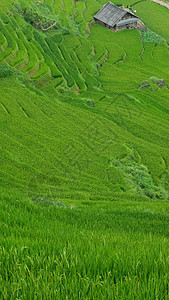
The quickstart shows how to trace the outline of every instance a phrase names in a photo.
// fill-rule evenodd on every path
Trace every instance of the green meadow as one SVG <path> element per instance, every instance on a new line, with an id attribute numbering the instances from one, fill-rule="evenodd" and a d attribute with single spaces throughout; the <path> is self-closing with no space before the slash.
<path id="1" fill-rule="evenodd" d="M 0 299 L 169 299 L 169 141 L 169 55 L 168 42 L 169 10 L 150 1 L 141 1 L 136 3 L 132 1 L 121 3 L 133 7 L 149 30 L 125 30 L 118 32 L 112 32 L 94 23 L 93 16 L 106 2 L 101 0 L 84 1 L 64 0 L 54 0 L 38 1 L 32 0 L 4 1 L 0 0 L 0 207 Z"/>

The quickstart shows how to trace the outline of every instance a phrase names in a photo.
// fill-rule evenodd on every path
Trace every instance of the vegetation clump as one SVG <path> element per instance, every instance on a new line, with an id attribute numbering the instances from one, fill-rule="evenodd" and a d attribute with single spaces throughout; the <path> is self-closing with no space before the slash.
<path id="1" fill-rule="evenodd" d="M 156 77 L 152 77 L 150 78 L 153 83 L 159 86 L 159 88 L 166 87 L 166 83 L 165 83 L 164 79 L 160 79 Z"/>
<path id="2" fill-rule="evenodd" d="M 144 164 L 140 164 L 138 163 L 135 155 L 133 150 L 130 150 L 130 154 L 126 157 L 120 160 L 117 159 L 113 160 L 113 164 L 122 172 L 131 188 L 131 190 L 138 194 L 147 196 L 147 197 L 155 199 L 155 198 L 164 199 L 168 199 L 168 193 L 161 185 L 160 187 L 156 185 L 155 184 L 151 175 L 148 169 Z"/>
<path id="3" fill-rule="evenodd" d="M 162 37 L 156 33 L 150 30 L 140 30 L 142 37 L 143 44 L 144 43 L 166 43 L 166 40 Z"/>
<path id="4" fill-rule="evenodd" d="M 10 65 L 5 62 L 6 63 L 1 64 L 0 67 L 0 78 L 10 77 L 10 76 L 14 75 L 15 71 L 15 69 L 13 69 Z"/>
<path id="5" fill-rule="evenodd" d="M 87 99 L 86 102 L 88 106 L 94 107 L 95 105 L 95 104 L 94 100 L 90 99 Z"/>
<path id="6" fill-rule="evenodd" d="M 18 13 L 23 16 L 24 20 L 38 30 L 43 30 L 53 26 L 52 28 L 56 29 L 58 28 L 56 23 L 57 23 L 55 19 L 52 18 L 52 16 L 49 11 L 46 3 L 44 2 L 37 3 L 37 4 L 39 7 L 37 9 L 35 5 L 33 8 L 29 6 L 28 7 L 26 6 L 22 7 L 17 3 L 15 3 L 13 10 L 14 16 L 17 12 Z M 45 11 L 42 10 L 44 10 L 45 8 Z"/>
<path id="7" fill-rule="evenodd" d="M 139 90 L 144 89 L 149 89 L 150 91 L 154 91 L 154 88 L 153 88 L 148 80 L 144 80 L 139 88 L 138 87 Z"/>
<path id="8" fill-rule="evenodd" d="M 40 30 L 45 29 L 51 26 L 56 22 L 55 20 L 51 20 L 47 18 L 44 16 L 39 15 L 38 13 L 33 11 L 32 9 L 24 8 L 21 12 L 26 22 L 30 23 L 35 28 Z M 57 25 L 55 25 L 54 28 L 57 28 Z"/>

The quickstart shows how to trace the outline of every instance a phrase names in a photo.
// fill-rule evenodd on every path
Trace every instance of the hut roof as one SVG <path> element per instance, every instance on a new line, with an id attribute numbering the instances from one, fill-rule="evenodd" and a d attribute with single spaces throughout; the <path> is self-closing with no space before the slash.
<path id="1" fill-rule="evenodd" d="M 126 19 L 122 20 L 117 23 L 116 22 L 116 26 L 120 26 L 133 23 L 138 21 L 140 19 L 136 18 L 129 18 L 131 19 Z"/>
<path id="2" fill-rule="evenodd" d="M 119 7 L 118 7 L 111 2 L 109 2 L 103 6 L 99 12 L 95 14 L 94 18 L 112 27 L 120 21 L 123 16 L 127 13 L 127 11 Z M 135 15 L 129 12 L 128 13 L 132 16 L 133 16 L 138 20 L 140 19 L 135 16 Z"/>

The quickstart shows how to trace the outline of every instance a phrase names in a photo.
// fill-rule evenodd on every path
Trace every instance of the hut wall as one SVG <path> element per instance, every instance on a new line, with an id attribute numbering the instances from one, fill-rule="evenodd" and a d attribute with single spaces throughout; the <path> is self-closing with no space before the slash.
<path id="1" fill-rule="evenodd" d="M 118 31 L 126 29 L 132 29 L 136 27 L 137 27 L 137 22 L 135 22 L 133 23 L 120 26 L 115 26 L 114 30 L 112 31 Z"/>
<path id="2" fill-rule="evenodd" d="M 136 17 L 127 12 L 121 19 L 122 20 L 130 19 Z"/>
<path id="3" fill-rule="evenodd" d="M 137 27 L 137 22 L 136 22 L 129 24 L 128 27 L 130 29 Z"/>
<path id="4" fill-rule="evenodd" d="M 95 20 L 95 22 L 103 27 L 110 29 L 112 31 L 118 31 L 126 29 L 132 29 L 136 27 L 137 27 L 137 22 L 135 22 L 133 23 L 120 26 L 115 26 L 111 27 L 108 25 L 98 20 Z"/>
<path id="5" fill-rule="evenodd" d="M 128 26 L 127 25 L 123 25 L 121 26 L 115 26 L 115 27 L 114 31 L 118 31 L 123 30 L 128 28 Z"/>

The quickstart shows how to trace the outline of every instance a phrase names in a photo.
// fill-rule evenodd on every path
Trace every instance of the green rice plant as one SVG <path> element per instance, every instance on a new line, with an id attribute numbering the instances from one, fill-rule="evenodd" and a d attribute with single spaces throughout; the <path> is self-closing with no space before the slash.
<path id="1" fill-rule="evenodd" d="M 91 42 L 90 42 L 86 39 L 81 39 L 81 46 L 75 50 L 77 56 L 81 63 L 83 64 L 83 61 L 85 61 L 85 68 L 86 68 L 88 72 L 92 74 L 94 70 L 94 66 L 91 63 L 89 57 L 89 55 L 91 51 L 92 46 Z"/>
<path id="2" fill-rule="evenodd" d="M 39 61 L 37 56 L 34 51 L 30 48 L 28 50 L 29 60 L 28 64 L 24 67 L 23 72 L 29 72 L 33 69 L 35 68 L 39 68 Z"/>
<path id="3" fill-rule="evenodd" d="M 8 47 L 1 55 L 0 61 L 2 62 L 5 59 L 7 59 L 9 63 L 14 58 L 15 58 L 18 48 L 16 41 L 14 39 L 10 33 L 11 27 L 6 25 L 6 27 L 0 19 L 0 27 L 1 31 L 4 35 L 6 39 L 7 43 L 7 47 Z"/>
<path id="4" fill-rule="evenodd" d="M 49 68 L 47 64 L 43 62 L 40 62 L 39 69 L 39 70 L 36 74 L 31 77 L 33 79 L 39 79 L 45 76 L 45 75 L 49 75 Z"/>
<path id="5" fill-rule="evenodd" d="M 87 72 L 85 67 L 79 60 L 75 52 L 73 51 L 71 51 L 70 55 L 72 60 L 75 64 L 82 76 L 83 76 L 83 74 Z"/>
<path id="6" fill-rule="evenodd" d="M 68 76 L 68 75 L 65 69 L 58 59 L 56 57 L 49 47 L 48 46 L 48 45 L 42 37 L 36 32 L 34 32 L 36 40 L 40 43 L 40 44 L 44 51 L 48 54 L 55 64 L 56 66 L 59 70 L 58 75 L 62 74 L 64 78 L 68 81 L 69 81 L 69 86 L 72 86 L 73 82 Z"/>
<path id="7" fill-rule="evenodd" d="M 15 66 L 19 64 L 21 64 L 25 62 L 25 52 L 22 50 L 18 50 L 16 59 L 13 60 L 10 64 L 11 66 Z"/>
<path id="8" fill-rule="evenodd" d="M 5 50 L 7 46 L 7 42 L 5 37 L 1 31 L 0 33 L 0 50 L 1 52 Z"/>
<path id="9" fill-rule="evenodd" d="M 67 1 L 69 0 L 64 0 L 64 9 L 61 14 L 62 17 L 63 13 L 70 13 L 68 14 L 73 15 L 75 10 L 75 5 L 73 0 Z"/>
<path id="10" fill-rule="evenodd" d="M 4 11 L 8 12 L 11 8 L 12 9 L 13 2 L 10 0 L 7 1 L 7 2 L 4 0 L 2 0 L 0 4 L 1 12 L 6 12 Z"/>
<path id="11" fill-rule="evenodd" d="M 168 230 L 167 226 L 168 217 L 162 217 L 163 207 L 168 208 L 168 203 L 158 201 L 154 203 L 150 202 L 145 206 L 145 201 L 140 199 L 133 201 L 98 202 L 82 201 L 70 203 L 57 200 L 36 201 L 22 198 L 21 196 L 3 194 L 1 198 L 1 225 L 4 229 L 1 233 L 1 243 L 0 254 L 3 259 L 1 267 L 1 295 L 7 298 L 9 294 L 13 297 L 33 297 L 35 288 L 37 296 L 41 297 L 47 293 L 49 297 L 61 298 L 89 297 L 110 299 L 118 296 L 119 300 L 125 297 L 143 298 L 150 297 L 155 294 L 160 298 L 165 294 L 168 298 L 168 263 L 167 259 L 168 251 L 168 242 L 167 238 Z M 9 224 L 13 224 L 12 229 Z"/>
<path id="12" fill-rule="evenodd" d="M 61 74 L 57 68 L 53 61 L 50 57 L 50 56 L 46 54 L 42 47 L 40 45 L 36 40 L 33 40 L 32 42 L 36 47 L 38 50 L 38 52 L 42 54 L 44 60 L 50 69 L 53 77 L 55 78 L 60 77 L 61 77 Z M 45 45 L 44 42 L 43 45 Z"/>
<path id="13" fill-rule="evenodd" d="M 4 35 L 6 38 L 8 46 L 9 47 L 14 50 L 16 50 L 17 46 L 15 41 L 13 37 L 12 36 L 9 31 L 11 30 L 11 29 L 9 26 L 7 30 L 7 26 L 4 25 L 0 19 L 0 27 L 1 31 Z"/>
<path id="14" fill-rule="evenodd" d="M 137 15 L 142 18 L 144 23 L 148 26 L 148 28 L 163 38 L 167 41 L 169 40 L 169 37 L 167 29 L 168 23 L 168 17 L 169 13 L 167 9 L 153 2 L 147 2 L 149 1 L 145 2 L 141 2 L 135 5 L 135 7 L 137 11 Z M 159 22 L 159 26 L 157 23 L 157 14 L 158 16 Z"/>
<path id="15" fill-rule="evenodd" d="M 70 74 L 70 69 L 65 62 L 61 56 L 61 55 L 59 51 L 54 42 L 50 39 L 46 39 L 47 44 L 48 43 L 50 50 L 50 55 L 53 59 L 61 73 L 62 73 L 64 78 L 65 78 L 67 82 L 69 87 L 72 87 L 74 84 L 74 80 Z M 68 73 L 69 71 L 69 75 Z"/>
<path id="16" fill-rule="evenodd" d="M 25 21 L 23 28 L 22 26 L 22 31 L 26 39 L 27 39 L 30 43 L 33 38 L 33 28 L 29 23 L 28 25 Z"/>
<path id="17" fill-rule="evenodd" d="M 2 25 L 4 31 L 0 37 L 9 40 L 9 58 L 5 47 L 0 55 L 0 59 L 13 59 L 10 65 L 0 64 L 0 89 L 1 93 L 0 106 L 0 159 L 1 163 L 0 174 L 1 187 L 0 192 L 0 262 L 0 299 L 30 299 L 34 298 L 65 299 L 168 299 L 168 253 L 168 230 L 169 156 L 168 152 L 169 116 L 168 73 L 169 65 L 167 44 L 159 43 L 153 34 L 153 42 L 142 44 L 140 33 L 136 30 L 126 30 L 119 32 L 112 32 L 98 25 L 92 25 L 91 32 L 85 33 L 92 16 L 106 2 L 102 0 L 81 2 L 48 0 L 40 3 L 32 0 L 20 0 L 10 15 L 4 15 Z M 25 8 L 34 9 L 42 16 L 58 19 L 57 29 L 41 32 L 26 24 L 19 11 Z M 137 9 L 138 15 L 149 15 L 147 24 L 155 26 L 154 10 L 159 17 L 163 16 L 160 6 L 145 1 L 135 5 L 142 7 L 142 11 Z M 161 20 L 157 30 L 150 28 L 164 38 L 165 30 Z M 143 81 L 146 86 L 150 83 L 154 91 L 138 88 Z M 167 85 L 160 90 L 156 84 L 161 77 Z M 30 77 L 11 65 L 27 69 Z M 1 0 L 0 8 L 8 4 Z M 155 8 L 150 15 L 150 6 Z M 79 21 L 76 6 L 79 7 Z M 124 2 L 130 6 L 134 2 Z M 87 8 L 82 13 L 82 7 Z M 167 18 L 164 22 L 166 27 Z"/>
<path id="18" fill-rule="evenodd" d="M 61 33 L 57 34 L 55 34 L 52 36 L 52 40 L 56 43 L 61 43 L 63 39 L 63 37 Z"/>
<path id="19" fill-rule="evenodd" d="M 79 23 L 83 22 L 84 18 L 83 14 L 84 14 L 86 7 L 85 2 L 81 1 L 79 2 L 78 0 L 76 3 L 76 10 L 77 14 L 75 18 L 75 20 L 78 24 Z"/>
<path id="20" fill-rule="evenodd" d="M 10 19 L 8 15 L 6 13 L 2 12 L 1 16 L 1 20 L 2 20 L 4 24 L 6 24 L 10 23 Z"/>
<path id="21" fill-rule="evenodd" d="M 7 48 L 4 52 L 0 54 L 0 62 L 4 62 L 2 61 L 9 59 L 10 58 L 11 60 L 11 56 L 13 52 L 11 48 Z"/>
<path id="22" fill-rule="evenodd" d="M 168 65 L 168 54 L 169 56 L 168 50 L 168 46 L 165 44 L 161 44 L 161 43 L 157 45 L 153 50 L 153 54 L 154 58 L 156 61 L 160 61 L 160 64 L 165 72 L 167 71 Z"/>
<path id="23" fill-rule="evenodd" d="M 44 60 L 44 58 L 42 54 L 39 50 L 34 43 L 34 42 L 31 41 L 30 44 L 32 48 L 36 54 L 39 60 L 42 61 Z"/>
<path id="24" fill-rule="evenodd" d="M 20 26 L 18 26 L 18 22 L 16 20 L 14 16 L 10 16 L 9 21 L 9 22 L 11 26 L 14 30 L 18 30 L 16 29 Z"/>
<path id="25" fill-rule="evenodd" d="M 72 60 L 70 55 L 68 53 L 66 49 L 63 45 L 59 45 L 58 47 L 64 60 L 67 64 L 65 64 L 65 67 L 69 73 L 74 79 L 80 89 L 85 89 L 85 84 L 82 78 L 81 79 L 81 74 L 80 74 L 78 69 Z"/>
<path id="26" fill-rule="evenodd" d="M 91 1 L 93 2 L 86 0 L 86 4 L 87 10 L 85 13 L 84 17 L 87 22 L 88 22 L 92 21 L 93 15 L 94 15 L 98 12 L 101 7 L 101 5 L 95 0 Z"/>
<path id="27" fill-rule="evenodd" d="M 62 77 L 62 74 L 61 73 L 56 66 L 51 58 L 51 57 L 44 53 L 44 57 L 46 62 L 50 69 L 53 77 L 55 78 L 60 77 Z"/>

